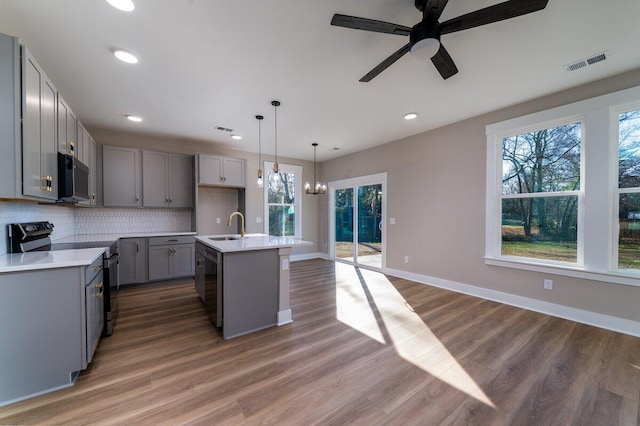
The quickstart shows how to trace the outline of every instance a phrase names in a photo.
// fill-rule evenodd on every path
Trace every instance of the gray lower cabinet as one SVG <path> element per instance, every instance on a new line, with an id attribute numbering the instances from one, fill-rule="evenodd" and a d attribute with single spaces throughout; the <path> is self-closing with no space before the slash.
<path id="1" fill-rule="evenodd" d="M 86 368 L 92 358 L 100 337 L 103 325 L 102 295 L 103 287 L 102 256 L 90 266 L 60 268 L 0 274 L 0 340 L 2 347 L 0 351 L 0 406 L 21 399 L 72 385 L 79 371 Z"/>
<path id="2" fill-rule="evenodd" d="M 194 276 L 195 252 L 195 247 L 194 238 L 190 236 L 177 236 L 173 237 L 158 237 L 148 238 L 148 277 L 149 281 L 164 280 L 189 276 Z"/>
<path id="3" fill-rule="evenodd" d="M 118 284 L 123 285 L 147 282 L 146 272 L 147 268 L 147 238 L 121 238 L 118 243 L 119 260 L 118 277 Z"/>
<path id="4" fill-rule="evenodd" d="M 104 280 L 103 261 L 100 257 L 93 264 L 86 268 L 85 277 L 85 304 L 86 326 L 86 364 L 90 363 L 97 347 L 104 325 L 104 305 L 103 301 L 104 289 Z"/>

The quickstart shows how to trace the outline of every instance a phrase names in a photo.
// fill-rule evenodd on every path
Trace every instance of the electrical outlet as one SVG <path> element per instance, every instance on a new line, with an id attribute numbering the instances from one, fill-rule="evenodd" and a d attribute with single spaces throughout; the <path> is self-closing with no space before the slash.
<path id="1" fill-rule="evenodd" d="M 553 288 L 553 281 L 549 279 L 544 279 L 543 285 L 545 290 L 552 290 Z"/>
<path id="2" fill-rule="evenodd" d="M 390 224 L 393 225 L 396 223 L 396 219 L 392 217 L 391 219 L 390 217 Z"/>
<path id="3" fill-rule="evenodd" d="M 289 260 L 287 259 L 282 259 L 281 265 L 281 269 L 284 270 L 288 270 L 289 268 Z"/>
<path id="4" fill-rule="evenodd" d="M 409 263 L 409 256 L 405 256 L 404 258 L 404 262 L 407 263 Z"/>
<path id="5" fill-rule="evenodd" d="M 221 224 L 221 218 L 216 218 L 216 224 Z"/>
<path id="6" fill-rule="evenodd" d="M 260 217 L 256 217 L 256 223 L 260 223 L 262 222 L 262 218 Z"/>

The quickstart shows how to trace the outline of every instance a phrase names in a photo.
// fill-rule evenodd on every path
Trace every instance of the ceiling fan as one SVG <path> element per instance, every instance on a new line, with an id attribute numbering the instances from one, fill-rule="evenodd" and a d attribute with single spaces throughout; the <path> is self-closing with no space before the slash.
<path id="1" fill-rule="evenodd" d="M 415 6 L 423 15 L 422 21 L 412 27 L 408 27 L 391 23 L 364 18 L 335 14 L 332 19 L 331 25 L 368 31 L 409 36 L 409 43 L 401 48 L 379 64 L 358 81 L 367 83 L 374 78 L 408 52 L 420 59 L 430 59 L 442 77 L 446 79 L 456 74 L 458 70 L 450 55 L 440 42 L 441 35 L 447 34 L 504 20 L 541 10 L 546 7 L 548 0 L 509 0 L 442 22 L 438 20 L 449 0 L 415 0 Z"/>

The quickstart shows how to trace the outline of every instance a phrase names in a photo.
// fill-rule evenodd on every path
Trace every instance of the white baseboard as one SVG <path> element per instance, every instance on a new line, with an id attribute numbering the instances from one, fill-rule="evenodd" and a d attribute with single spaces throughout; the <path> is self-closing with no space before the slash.
<path id="1" fill-rule="evenodd" d="M 640 322 L 625 319 L 557 304 L 475 286 L 391 268 L 387 268 L 384 272 L 389 275 L 410 280 L 420 283 L 482 298 L 566 319 L 630 335 L 640 337 Z"/>
<path id="2" fill-rule="evenodd" d="M 277 325 L 280 326 L 293 322 L 292 317 L 292 313 L 291 309 L 289 309 L 282 311 L 278 311 L 277 316 Z"/>
<path id="3" fill-rule="evenodd" d="M 318 252 L 314 252 L 316 253 L 311 253 L 295 255 L 291 255 L 290 257 L 290 261 L 292 262 L 306 260 L 314 259 L 319 258 L 323 259 L 328 260 L 328 255 L 324 253 Z"/>

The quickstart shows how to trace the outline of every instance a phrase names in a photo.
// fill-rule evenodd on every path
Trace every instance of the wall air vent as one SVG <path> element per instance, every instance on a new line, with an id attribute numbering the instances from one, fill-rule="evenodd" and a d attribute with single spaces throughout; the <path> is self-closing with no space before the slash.
<path id="1" fill-rule="evenodd" d="M 225 127 L 220 126 L 216 126 L 215 129 L 221 131 L 228 132 L 232 132 L 233 130 L 233 129 Z"/>
<path id="2" fill-rule="evenodd" d="M 587 58 L 576 61 L 570 64 L 564 66 L 565 71 L 569 72 L 578 70 L 597 63 L 604 61 L 610 57 L 610 51 L 607 51 L 595 54 Z"/>

